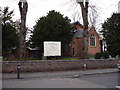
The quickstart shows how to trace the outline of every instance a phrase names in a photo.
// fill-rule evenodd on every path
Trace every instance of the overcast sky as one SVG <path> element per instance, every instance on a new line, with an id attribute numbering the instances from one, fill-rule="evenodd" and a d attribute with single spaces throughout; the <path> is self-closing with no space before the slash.
<path id="1" fill-rule="evenodd" d="M 80 13 L 79 9 L 80 10 L 79 4 L 76 3 L 76 0 L 72 0 L 74 1 L 70 3 L 70 0 L 26 0 L 28 1 L 29 9 L 28 7 L 27 20 L 27 25 L 30 29 L 31 28 L 35 25 L 35 21 L 39 19 L 41 17 L 47 15 L 47 14 L 50 10 L 54 10 L 58 11 L 62 14 L 64 14 L 64 16 L 68 16 L 72 23 L 73 21 L 73 16 L 77 9 Z M 90 5 L 92 5 L 96 6 L 97 10 L 98 10 L 99 18 L 98 22 L 99 24 L 104 22 L 104 20 L 105 20 L 111 16 L 113 12 L 117 12 L 118 10 L 118 3 L 120 0 L 90 0 Z M 15 14 L 14 18 L 15 19 L 13 20 L 18 19 L 20 18 L 18 4 L 19 0 L 0 0 L 0 7 L 2 7 L 2 8 L 6 6 L 9 6 L 10 8 L 10 10 L 14 10 L 14 14 Z"/>

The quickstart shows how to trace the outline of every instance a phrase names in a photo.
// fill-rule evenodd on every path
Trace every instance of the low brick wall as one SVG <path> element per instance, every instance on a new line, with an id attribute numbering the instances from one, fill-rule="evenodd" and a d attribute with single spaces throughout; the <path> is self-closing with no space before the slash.
<path id="1" fill-rule="evenodd" d="M 78 70 L 83 69 L 84 64 L 88 65 L 87 66 L 87 69 L 103 68 L 112 68 L 117 66 L 116 64 L 117 60 L 48 60 L 44 61 L 24 61 L 20 62 L 14 61 L 6 61 L 2 62 L 2 71 L 3 73 L 7 73 L 16 72 L 17 70 L 17 65 L 20 64 L 21 70 L 23 72 L 40 72 L 51 71 L 55 71 L 70 70 Z"/>

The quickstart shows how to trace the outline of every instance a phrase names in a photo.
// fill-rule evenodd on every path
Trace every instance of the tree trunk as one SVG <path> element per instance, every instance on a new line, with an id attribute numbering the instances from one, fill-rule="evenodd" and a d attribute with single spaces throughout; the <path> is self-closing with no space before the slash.
<path id="1" fill-rule="evenodd" d="M 84 45 L 83 50 L 83 58 L 87 59 L 88 57 L 88 8 L 89 2 L 85 2 L 85 6 L 84 7 L 84 2 L 79 2 L 79 3 L 81 7 L 82 14 L 83 20 L 84 28 L 83 37 L 84 41 L 83 45 L 84 43 L 83 47 Z"/>
<path id="2" fill-rule="evenodd" d="M 26 17 L 28 9 L 28 3 L 26 2 L 19 2 L 19 5 L 18 3 L 21 17 L 20 30 L 20 42 L 19 53 L 20 57 L 19 55 L 20 60 L 21 60 L 25 59 L 27 54 L 26 45 L 26 39 L 25 41 L 26 37 L 26 30 L 27 32 L 26 23 Z"/>

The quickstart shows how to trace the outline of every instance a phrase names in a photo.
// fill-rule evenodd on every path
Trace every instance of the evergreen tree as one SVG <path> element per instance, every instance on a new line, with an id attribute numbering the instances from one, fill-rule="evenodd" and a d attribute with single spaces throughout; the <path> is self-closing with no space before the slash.
<path id="1" fill-rule="evenodd" d="M 13 13 L 13 11 L 9 11 L 9 7 L 5 7 L 4 10 L 0 11 L 3 13 L 1 13 L 2 15 L 1 14 L 2 18 L 2 50 L 3 58 L 6 54 L 10 53 L 10 51 L 14 48 L 18 46 L 18 34 L 16 29 L 13 24 L 15 23 L 12 21 Z"/>
<path id="2" fill-rule="evenodd" d="M 107 45 L 107 49 L 112 56 L 120 55 L 120 36 L 119 38 L 120 34 L 120 14 L 116 13 L 114 13 L 111 17 L 107 19 L 108 20 L 104 22 L 102 26 L 103 28 L 102 32 L 103 34 L 104 39 Z"/>
<path id="3" fill-rule="evenodd" d="M 47 16 L 42 17 L 37 21 L 35 26 L 34 27 L 33 36 L 32 34 L 31 41 L 32 41 L 34 46 L 40 47 L 43 53 L 43 42 L 46 41 L 61 41 L 62 43 L 62 51 L 66 50 L 64 49 L 69 47 L 68 46 L 68 45 L 71 41 L 72 35 L 71 37 L 70 28 L 70 21 L 67 17 L 63 17 L 63 15 L 58 12 L 57 12 L 53 10 L 54 11 L 50 11 L 47 15 Z"/>

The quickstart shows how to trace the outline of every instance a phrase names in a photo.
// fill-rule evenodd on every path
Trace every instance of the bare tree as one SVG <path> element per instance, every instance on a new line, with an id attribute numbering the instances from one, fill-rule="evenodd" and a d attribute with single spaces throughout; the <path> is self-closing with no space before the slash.
<path id="1" fill-rule="evenodd" d="M 82 17 L 80 12 L 78 3 L 76 3 L 76 0 L 67 0 L 69 1 L 66 0 L 63 5 L 69 6 L 68 7 L 67 11 L 71 13 L 72 15 L 71 14 L 72 22 L 74 22 L 79 21 L 82 25 Z"/>
<path id="2" fill-rule="evenodd" d="M 76 12 L 72 14 L 73 22 L 79 21 L 80 23 L 81 19 L 80 12 L 79 14 L 77 10 Z"/>
<path id="3" fill-rule="evenodd" d="M 84 46 L 83 49 L 83 55 L 80 56 L 80 58 L 88 58 L 87 51 L 88 53 L 88 23 L 89 25 L 88 20 L 88 13 L 89 1 L 87 0 L 85 0 L 85 3 L 84 0 L 71 0 L 65 3 L 69 3 L 71 9 L 71 6 L 73 10 L 74 9 L 73 13 L 74 11 L 75 13 L 73 14 L 74 16 L 73 17 L 73 21 L 77 20 L 75 19 L 81 20 L 82 17 L 83 20 L 84 29 L 83 36 L 84 36 L 83 39 L 84 39 L 83 43 L 84 41 L 83 46 Z M 77 5 L 78 6 L 79 5 L 75 2 L 77 1 L 78 2 L 81 8 L 81 10 L 80 9 L 76 12 L 75 11 L 75 9 L 78 9 Z M 80 13 L 81 12 L 82 16 L 81 18 L 80 16 L 81 15 L 77 13 Z M 78 17 L 80 18 L 76 18 L 77 15 L 79 15 Z"/>
<path id="4" fill-rule="evenodd" d="M 95 28 L 96 22 L 97 24 L 97 19 L 99 15 L 98 16 L 98 11 L 95 5 L 89 5 L 90 10 L 89 17 L 91 26 L 92 24 Z"/>
<path id="5" fill-rule="evenodd" d="M 84 59 L 88 58 L 87 51 L 88 53 L 88 8 L 89 2 L 90 1 L 86 0 L 84 5 L 84 0 L 79 1 L 81 0 L 79 0 L 78 3 L 80 4 L 82 15 L 84 27 L 83 37 L 84 41 L 84 45 L 83 58 L 86 58 Z"/>
<path id="6" fill-rule="evenodd" d="M 20 43 L 19 50 L 20 58 L 19 56 L 20 60 L 21 60 L 25 59 L 27 54 L 26 47 L 26 39 L 25 41 L 26 37 L 26 30 L 27 32 L 26 23 L 26 17 L 28 9 L 28 5 L 27 0 L 20 0 L 18 6 L 19 4 L 19 8 L 21 17 L 20 30 Z"/>
<path id="7" fill-rule="evenodd" d="M 82 13 L 83 21 L 84 26 L 85 30 L 88 29 L 88 7 L 89 3 L 88 0 L 86 0 L 85 5 L 84 6 L 84 2 L 83 1 L 85 0 L 82 1 L 77 3 L 81 4 L 80 5 Z"/>

